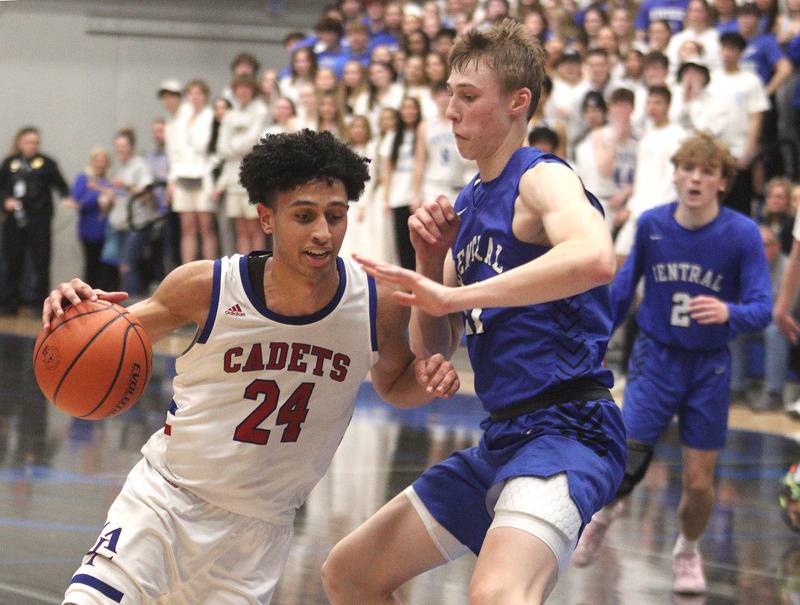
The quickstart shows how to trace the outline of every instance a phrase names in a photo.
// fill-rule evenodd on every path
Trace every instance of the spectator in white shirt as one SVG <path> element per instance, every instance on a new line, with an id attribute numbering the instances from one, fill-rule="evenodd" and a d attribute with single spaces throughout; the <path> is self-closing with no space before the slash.
<path id="1" fill-rule="evenodd" d="M 724 204 L 749 216 L 752 212 L 752 203 L 754 195 L 752 183 L 752 163 L 758 152 L 758 145 L 764 114 L 770 107 L 763 83 L 755 73 L 741 68 L 740 60 L 746 45 L 745 39 L 739 33 L 724 33 L 720 38 L 721 47 L 722 67 L 712 73 L 711 83 L 709 87 L 711 94 L 730 103 L 730 109 L 720 134 L 721 141 L 726 144 L 737 163 L 737 174 L 729 193 L 725 199 Z"/>
<path id="2" fill-rule="evenodd" d="M 671 159 L 687 133 L 679 126 L 669 121 L 669 108 L 672 95 L 667 87 L 655 86 L 649 89 L 645 111 L 650 122 L 638 144 L 636 166 L 632 193 L 627 205 L 629 217 L 617 236 L 615 246 L 619 267 L 629 254 L 634 240 L 638 217 L 645 211 L 676 199 L 676 192 L 673 180 L 674 171 Z"/>
<path id="3" fill-rule="evenodd" d="M 247 192 L 239 182 L 239 171 L 241 160 L 252 148 L 265 128 L 267 115 L 266 106 L 257 98 L 258 86 L 254 79 L 247 77 L 241 77 L 233 80 L 231 87 L 239 105 L 238 109 L 234 108 L 226 113 L 221 124 L 218 145 L 218 153 L 224 160 L 223 168 L 216 184 L 217 198 L 220 192 L 224 192 L 227 217 L 235 219 L 237 253 L 243 254 L 265 248 L 264 234 L 259 223 L 255 205 L 250 204 Z"/>
<path id="4" fill-rule="evenodd" d="M 169 169 L 169 180 L 174 183 L 172 210 L 179 214 L 181 229 L 181 259 L 184 264 L 198 259 L 198 233 L 200 238 L 201 258 L 214 259 L 218 254 L 218 242 L 215 228 L 214 215 L 215 205 L 211 194 L 212 188 L 208 148 L 212 128 L 213 112 L 208 103 L 209 88 L 205 82 L 199 79 L 190 81 L 184 90 L 189 110 L 183 113 L 175 127 L 174 157 Z"/>

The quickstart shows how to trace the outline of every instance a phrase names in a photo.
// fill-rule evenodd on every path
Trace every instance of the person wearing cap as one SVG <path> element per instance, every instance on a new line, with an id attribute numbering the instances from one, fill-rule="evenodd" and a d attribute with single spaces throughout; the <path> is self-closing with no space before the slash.
<path id="1" fill-rule="evenodd" d="M 176 145 L 178 140 L 177 127 L 183 113 L 188 110 L 188 105 L 183 104 L 183 87 L 180 82 L 173 78 L 162 81 L 157 91 L 157 96 L 167 114 L 164 123 L 164 147 L 169 167 L 176 162 Z M 174 190 L 174 181 L 167 180 L 166 201 L 171 202 Z M 177 223 L 177 216 L 172 215 L 169 221 Z"/>
<path id="2" fill-rule="evenodd" d="M 264 249 L 264 236 L 259 224 L 255 207 L 250 202 L 246 191 L 239 182 L 239 169 L 242 158 L 250 152 L 267 125 L 268 110 L 263 102 L 257 98 L 258 85 L 255 79 L 247 76 L 240 76 L 231 81 L 231 88 L 238 102 L 239 107 L 230 109 L 224 116 L 220 126 L 218 145 L 218 154 L 224 161 L 223 167 L 214 188 L 214 196 L 218 201 L 224 192 L 227 218 L 235 219 L 236 227 L 236 247 L 238 253 L 246 254 L 254 250 Z"/>
<path id="3" fill-rule="evenodd" d="M 721 135 L 725 123 L 729 116 L 730 107 L 727 99 L 711 94 L 707 87 L 710 81 L 710 70 L 702 58 L 694 56 L 681 63 L 677 73 L 677 85 L 672 88 L 673 95 L 670 110 L 670 119 L 688 131 L 707 131 L 717 137 Z"/>
<path id="4" fill-rule="evenodd" d="M 740 59 L 746 46 L 746 41 L 740 33 L 727 33 L 720 37 L 722 63 L 723 68 L 713 71 L 708 91 L 717 98 L 727 99 L 731 106 L 731 110 L 720 133 L 720 138 L 730 150 L 737 163 L 737 173 L 724 204 L 749 216 L 753 197 L 752 176 L 752 163 L 758 152 L 763 115 L 769 108 L 769 102 L 762 82 L 755 73 L 741 68 Z"/>

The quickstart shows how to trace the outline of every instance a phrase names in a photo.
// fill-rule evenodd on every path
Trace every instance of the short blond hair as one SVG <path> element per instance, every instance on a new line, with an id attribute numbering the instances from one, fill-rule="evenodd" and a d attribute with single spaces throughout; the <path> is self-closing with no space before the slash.
<path id="1" fill-rule="evenodd" d="M 732 185 L 736 174 L 736 163 L 727 146 L 708 132 L 698 132 L 685 140 L 671 158 L 672 163 L 675 168 L 684 163 L 695 162 L 704 165 L 721 168 L 722 176 L 726 179 L 726 194 Z"/>
<path id="2" fill-rule="evenodd" d="M 545 74 L 544 69 L 545 54 L 537 38 L 515 19 L 506 18 L 484 31 L 470 30 L 458 36 L 449 56 L 450 71 L 462 71 L 470 64 L 477 65 L 481 60 L 494 73 L 504 94 L 523 88 L 528 88 L 531 92 L 532 96 L 527 118 L 531 118 L 537 107 Z"/>
<path id="3" fill-rule="evenodd" d="M 92 161 L 97 157 L 101 155 L 105 156 L 110 162 L 110 156 L 109 152 L 106 148 L 102 146 L 96 145 L 91 148 L 89 152 L 89 163 L 85 169 L 85 173 L 90 177 L 94 177 L 97 176 L 92 165 Z"/>

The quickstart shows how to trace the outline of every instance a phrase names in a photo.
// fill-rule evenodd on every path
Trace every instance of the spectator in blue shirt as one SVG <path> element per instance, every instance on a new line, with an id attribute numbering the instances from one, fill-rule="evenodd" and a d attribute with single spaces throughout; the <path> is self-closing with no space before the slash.
<path id="1" fill-rule="evenodd" d="M 345 64 L 350 61 L 357 61 L 365 67 L 369 66 L 370 60 L 369 37 L 369 30 L 367 26 L 360 22 L 349 23 L 346 31 L 347 47 L 339 56 L 335 64 L 334 71 L 339 79 L 342 77 Z"/>
<path id="2" fill-rule="evenodd" d="M 108 151 L 101 147 L 93 147 L 90 152 L 88 166 L 76 178 L 72 186 L 72 196 L 79 214 L 78 225 L 78 233 L 84 253 L 84 279 L 102 290 L 114 290 L 116 280 L 114 276 L 116 269 L 101 262 L 101 256 L 107 225 L 107 213 L 114 198 L 113 186 L 107 177 L 110 160 Z"/>
<path id="3" fill-rule="evenodd" d="M 786 57 L 772 34 L 762 34 L 759 27 L 761 12 L 754 3 L 748 3 L 739 8 L 737 19 L 739 31 L 748 43 L 742 58 L 742 64 L 751 66 L 761 79 L 765 86 L 767 95 L 771 97 L 781 85 L 792 73 L 792 65 Z"/>
<path id="4" fill-rule="evenodd" d="M 384 0 L 365 0 L 365 8 L 366 16 L 363 22 L 367 25 L 369 32 L 369 49 L 370 53 L 376 46 L 386 46 L 393 50 L 399 49 L 399 37 L 388 30 L 384 17 L 385 15 L 385 7 Z"/>
<path id="5" fill-rule="evenodd" d="M 736 0 L 714 0 L 714 7 L 717 17 L 716 28 L 720 35 L 728 33 L 738 32 L 737 15 L 736 17 L 737 7 Z"/>
<path id="6" fill-rule="evenodd" d="M 779 150 L 773 145 L 779 138 L 778 125 L 779 121 L 776 106 L 775 93 L 792 74 L 793 68 L 791 63 L 786 57 L 772 34 L 760 33 L 760 24 L 761 12 L 755 3 L 748 3 L 739 8 L 737 18 L 740 33 L 747 43 L 741 62 L 743 67 L 752 69 L 758 75 L 765 87 L 765 92 L 770 100 L 770 108 L 764 115 L 761 137 L 762 151 L 764 156 L 765 176 L 769 178 L 783 173 L 783 160 Z"/>
<path id="7" fill-rule="evenodd" d="M 640 40 L 644 40 L 646 35 L 647 30 L 651 21 L 660 20 L 664 20 L 669 23 L 672 33 L 676 33 L 682 29 L 686 10 L 688 4 L 688 0 L 644 0 L 637 13 L 635 20 L 635 27 L 637 32 L 637 36 Z"/>

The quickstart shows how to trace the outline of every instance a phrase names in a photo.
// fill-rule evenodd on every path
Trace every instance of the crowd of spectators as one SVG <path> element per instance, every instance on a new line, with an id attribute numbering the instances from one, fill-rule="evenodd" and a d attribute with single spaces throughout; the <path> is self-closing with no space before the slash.
<path id="1" fill-rule="evenodd" d="M 330 131 L 371 159 L 371 183 L 352 211 L 343 253 L 354 250 L 412 267 L 415 259 L 406 228 L 407 217 L 421 201 L 442 194 L 452 198 L 475 174 L 475 165 L 460 158 L 448 122 L 447 56 L 456 35 L 471 28 L 481 29 L 506 16 L 516 17 L 540 39 L 547 55 L 547 76 L 539 105 L 530 123 L 529 143 L 567 159 L 604 206 L 620 261 L 628 255 L 640 213 L 675 198 L 670 158 L 685 136 L 695 130 L 710 131 L 731 149 L 739 172 L 724 203 L 762 222 L 765 244 L 779 260 L 791 246 L 791 227 L 800 197 L 797 149 L 800 136 L 800 87 L 795 66 L 800 63 L 800 0 L 661 0 L 589 2 L 585 0 L 340 0 L 324 9 L 310 31 L 291 33 L 285 37 L 286 64 L 262 66 L 257 57 L 245 51 L 232 60 L 230 81 L 215 89 L 199 74 L 177 74 L 157 91 L 165 113 L 152 124 L 152 150 L 146 155 L 137 154 L 135 133 L 123 128 L 113 139 L 113 156 L 101 147 L 91 148 L 87 169 L 75 179 L 68 203 L 79 212 L 79 238 L 85 254 L 85 278 L 106 288 L 121 287 L 140 296 L 174 264 L 269 246 L 237 177 L 240 160 L 263 134 L 310 129 Z M 17 207 L 48 220 L 52 214 L 49 188 L 63 189 L 56 178 L 16 196 L 15 183 L 22 178 L 36 184 L 33 155 L 26 160 L 21 136 L 0 171 L 0 193 L 5 212 L 4 249 L 38 221 L 21 224 Z M 768 368 L 778 366 L 757 408 L 775 404 L 775 390 L 784 385 L 787 354 L 785 341 L 776 348 L 774 330 L 767 339 Z M 18 257 L 3 253 L 9 279 L 19 279 Z M 143 206 L 146 219 L 133 226 L 131 205 Z M 741 370 L 734 387 L 741 396 L 745 381 Z M 5 311 L 15 311 L 18 299 L 6 301 Z M 31 190 L 46 196 L 35 202 Z"/>

